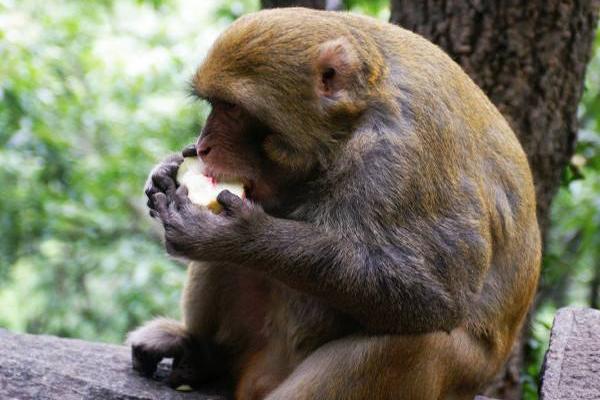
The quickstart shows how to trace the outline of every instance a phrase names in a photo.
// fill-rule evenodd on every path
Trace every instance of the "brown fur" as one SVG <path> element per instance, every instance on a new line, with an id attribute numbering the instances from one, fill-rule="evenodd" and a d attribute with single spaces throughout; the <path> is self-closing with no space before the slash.
<path id="1" fill-rule="evenodd" d="M 178 166 L 169 160 L 153 170 L 148 191 L 152 215 L 164 222 L 167 249 L 173 254 L 204 263 L 192 263 L 184 298 L 185 334 L 193 339 L 190 348 L 204 342 L 222 348 L 237 386 L 236 399 L 469 399 L 495 374 L 507 357 L 533 298 L 539 273 L 540 245 L 531 175 L 522 149 L 507 123 L 483 93 L 451 59 L 426 39 L 395 26 L 355 15 L 299 9 L 267 10 L 240 18 L 218 39 L 194 78 L 194 91 L 214 104 L 197 149 L 212 149 L 200 154 L 217 175 L 237 175 L 255 187 L 250 203 L 224 192 L 219 199 L 227 211 L 219 217 L 190 206 L 182 188 L 176 190 L 172 177 Z M 160 356 L 146 340 L 157 335 L 143 327 L 132 342 L 135 351 L 152 360 Z"/>

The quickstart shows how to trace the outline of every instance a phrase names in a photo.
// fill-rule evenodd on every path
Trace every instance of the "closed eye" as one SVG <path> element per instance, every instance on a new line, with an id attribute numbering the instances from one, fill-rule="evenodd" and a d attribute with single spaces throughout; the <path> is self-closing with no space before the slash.
<path id="1" fill-rule="evenodd" d="M 221 107 L 226 111 L 233 110 L 238 106 L 236 104 L 223 101 L 221 102 L 220 103 Z"/>

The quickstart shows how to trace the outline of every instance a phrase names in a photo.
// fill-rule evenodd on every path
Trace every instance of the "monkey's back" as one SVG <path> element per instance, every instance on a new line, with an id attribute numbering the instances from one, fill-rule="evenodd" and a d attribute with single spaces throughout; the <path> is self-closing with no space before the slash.
<path id="1" fill-rule="evenodd" d="M 436 191 L 454 203 L 444 206 L 432 205 L 433 208 L 456 211 L 458 217 L 479 219 L 482 234 L 489 242 L 485 258 L 487 263 L 485 279 L 479 284 L 475 302 L 468 302 L 467 326 L 473 332 L 498 339 L 507 348 L 498 348 L 501 353 L 508 352 L 534 296 L 537 285 L 541 255 L 541 243 L 536 214 L 535 190 L 527 158 L 516 136 L 504 118 L 487 97 L 456 63 L 435 45 L 419 36 L 401 28 L 387 24 L 373 23 L 378 28 L 373 31 L 389 69 L 389 88 L 399 107 L 397 141 L 408 141 L 416 151 L 415 157 L 421 164 L 414 171 L 418 174 L 421 196 L 426 197 L 427 190 Z M 477 212 L 463 214 L 460 209 L 469 207 Z M 502 326 L 501 332 L 492 333 L 498 326 Z"/>
<path id="2" fill-rule="evenodd" d="M 235 95 L 249 104 L 253 113 L 265 116 L 265 122 L 277 131 L 308 140 L 307 127 L 318 126 L 319 112 L 301 113 L 289 98 L 311 99 L 312 82 L 306 80 L 321 43 L 341 36 L 349 38 L 355 49 L 364 74 L 365 96 L 366 112 L 337 160 L 345 165 L 332 165 L 321 181 L 328 192 L 299 208 L 293 217 L 346 233 L 358 243 L 366 238 L 377 245 L 394 245 L 411 233 L 421 237 L 428 246 L 416 250 L 426 256 L 428 251 L 442 254 L 430 273 L 444 273 L 451 287 L 453 281 L 467 284 L 449 289 L 459 300 L 465 326 L 472 332 L 504 346 L 510 346 L 532 300 L 538 280 L 541 247 L 535 208 L 535 193 L 527 159 L 515 135 L 497 109 L 460 67 L 435 45 L 407 30 L 369 18 L 345 13 L 325 12 L 297 8 L 264 11 L 241 18 L 224 34 L 224 39 L 216 44 L 211 57 L 213 64 L 203 66 L 204 80 L 218 86 L 217 74 L 227 74 L 229 65 L 219 54 L 236 54 L 235 62 L 244 64 L 254 80 L 265 86 L 278 86 L 272 95 L 262 96 L 248 82 Z M 286 77 L 282 82 L 269 80 L 276 75 L 266 66 L 278 64 L 277 77 Z M 236 90 L 222 84 L 220 91 Z M 269 54 L 269 64 L 260 58 Z M 498 352 L 505 353 L 509 350 L 503 346 Z"/>
<path id="3" fill-rule="evenodd" d="M 470 77 L 438 47 L 420 36 L 399 27 L 369 18 L 345 13 L 319 14 L 319 18 L 332 18 L 347 26 L 366 52 L 373 53 L 369 67 L 372 75 L 380 75 L 377 96 L 392 100 L 397 107 L 394 114 L 396 119 L 381 129 L 389 143 L 399 149 L 394 156 L 408 158 L 412 165 L 406 169 L 406 160 L 397 163 L 404 169 L 400 175 L 413 174 L 403 191 L 410 194 L 400 200 L 401 206 L 414 208 L 408 199 L 419 199 L 424 204 L 419 212 L 424 212 L 442 223 L 445 216 L 476 221 L 482 237 L 489 243 L 477 252 L 483 253 L 485 275 L 482 281 L 474 283 L 475 301 L 465 300 L 467 326 L 473 333 L 494 336 L 490 331 L 502 326 L 504 338 L 500 341 L 509 346 L 518 330 L 530 305 L 537 286 L 541 253 L 541 243 L 536 214 L 535 190 L 527 158 L 516 136 L 502 115 Z M 499 352 L 508 352 L 509 348 L 501 348 Z"/>

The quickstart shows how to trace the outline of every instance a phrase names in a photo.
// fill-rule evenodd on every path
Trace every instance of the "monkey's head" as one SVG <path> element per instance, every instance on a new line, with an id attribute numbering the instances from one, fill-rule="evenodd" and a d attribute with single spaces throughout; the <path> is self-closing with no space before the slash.
<path id="1" fill-rule="evenodd" d="M 197 145 L 199 154 L 216 175 L 233 175 L 254 181 L 263 179 L 267 168 L 269 174 L 279 171 L 289 176 L 297 177 L 307 173 L 320 164 L 326 164 L 335 153 L 335 148 L 348 137 L 373 99 L 377 98 L 380 83 L 385 72 L 379 51 L 370 38 L 337 18 L 328 13 L 294 8 L 263 11 L 240 18 L 219 37 L 198 69 L 193 80 L 193 91 L 200 97 L 208 100 L 213 107 Z"/>

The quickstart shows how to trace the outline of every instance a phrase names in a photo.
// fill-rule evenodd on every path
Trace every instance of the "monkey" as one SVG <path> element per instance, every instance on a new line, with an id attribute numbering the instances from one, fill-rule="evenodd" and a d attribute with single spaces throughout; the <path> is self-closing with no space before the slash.
<path id="1" fill-rule="evenodd" d="M 211 111 L 195 145 L 182 154 L 200 157 L 214 178 L 233 177 L 244 182 L 244 199 L 224 190 L 217 198 L 224 211 L 217 215 L 190 203 L 185 186 L 178 186 L 175 176 L 183 155 L 173 155 L 154 168 L 145 187 L 151 216 L 162 222 L 167 253 L 190 261 L 182 302 L 183 320 L 156 319 L 129 333 L 134 368 L 150 376 L 163 357 L 175 357 L 170 383 L 192 382 L 194 386 L 225 376 L 230 380 L 237 400 L 374 399 L 472 399 L 504 364 L 517 337 L 536 290 L 541 253 L 533 180 L 524 151 L 505 119 L 477 85 L 442 50 L 417 34 L 372 18 L 344 13 L 292 8 L 259 11 L 239 18 L 218 37 L 191 81 L 194 95 L 211 103 Z"/>

